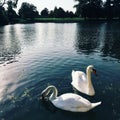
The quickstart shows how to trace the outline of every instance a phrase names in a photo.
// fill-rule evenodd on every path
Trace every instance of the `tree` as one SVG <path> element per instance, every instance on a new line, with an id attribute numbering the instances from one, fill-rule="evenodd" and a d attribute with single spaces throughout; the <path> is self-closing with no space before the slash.
<path id="1" fill-rule="evenodd" d="M 88 0 L 74 0 L 79 2 L 77 3 L 79 4 L 74 5 L 74 6 L 76 9 L 76 13 L 78 16 L 82 16 L 83 14 L 83 9 L 85 6 Z"/>
<path id="2" fill-rule="evenodd" d="M 64 11 L 64 9 L 60 7 L 59 8 L 55 7 L 53 11 L 52 9 L 49 13 L 49 17 L 60 18 L 65 18 L 72 17 L 70 18 L 74 17 L 76 17 L 78 16 L 71 11 Z"/>
<path id="3" fill-rule="evenodd" d="M 8 17 L 4 8 L 5 3 L 6 4 L 9 5 L 11 5 L 7 7 L 11 7 L 10 6 L 12 7 L 10 8 L 17 7 L 18 0 L 0 0 L 0 25 L 8 24 L 9 20 L 8 22 Z M 15 15 L 15 10 L 14 13 Z M 8 4 L 9 3 L 11 4 Z"/>
<path id="4" fill-rule="evenodd" d="M 37 10 L 36 6 L 35 6 L 32 4 L 26 3 L 28 2 L 23 2 L 18 12 L 19 16 L 24 19 L 30 18 L 32 20 L 39 15 L 38 11 Z"/>
<path id="5" fill-rule="evenodd" d="M 78 3 L 78 4 L 73 7 L 76 7 L 76 12 L 78 16 L 84 17 L 87 18 L 85 17 L 92 18 L 96 18 L 100 17 L 102 8 L 103 2 L 102 0 L 74 0 L 79 2 Z"/>
<path id="6" fill-rule="evenodd" d="M 14 22 L 14 19 L 17 18 L 18 18 L 18 16 L 14 10 L 13 9 L 13 4 L 11 0 L 7 1 L 7 3 L 8 7 L 6 13 L 7 11 L 7 15 L 9 22 Z"/>
<path id="7" fill-rule="evenodd" d="M 66 14 L 64 10 L 62 9 L 64 8 L 58 7 L 60 8 L 55 7 L 52 14 L 54 16 L 52 17 L 59 18 L 65 18 Z"/>
<path id="8" fill-rule="evenodd" d="M 18 0 L 0 0 L 0 6 L 2 6 L 3 7 L 6 3 L 7 5 L 8 1 L 11 1 L 13 7 L 17 7 Z"/>
<path id="9" fill-rule="evenodd" d="M 119 17 L 120 19 L 120 0 L 106 0 L 104 7 L 104 9 L 107 19 L 111 19 L 115 17 Z"/>
<path id="10" fill-rule="evenodd" d="M 8 21 L 6 13 L 4 7 L 0 6 L 0 25 L 3 25 L 8 24 Z"/>
<path id="11" fill-rule="evenodd" d="M 44 8 L 41 12 L 41 16 L 44 17 L 48 17 L 49 13 L 48 9 L 46 8 Z"/>
<path id="12" fill-rule="evenodd" d="M 111 0 L 106 0 L 105 5 L 104 3 L 105 14 L 107 18 L 108 19 L 112 19 L 113 15 L 112 17 L 112 5 Z"/>
<path id="13" fill-rule="evenodd" d="M 120 20 L 120 0 L 114 0 L 114 4 L 112 5 L 114 5 L 114 9 L 115 17 L 119 17 Z"/>
<path id="14" fill-rule="evenodd" d="M 66 11 L 66 17 L 71 17 L 69 18 L 78 17 L 71 11 Z"/>

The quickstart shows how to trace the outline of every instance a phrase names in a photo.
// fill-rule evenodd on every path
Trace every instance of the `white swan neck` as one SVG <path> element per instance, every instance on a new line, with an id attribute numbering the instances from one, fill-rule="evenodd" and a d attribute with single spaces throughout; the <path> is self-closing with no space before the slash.
<path id="1" fill-rule="evenodd" d="M 51 100 L 53 100 L 57 97 L 58 93 L 57 88 L 54 86 L 50 86 L 48 89 L 49 92 L 51 92 L 51 94 L 49 98 Z"/>
<path id="2" fill-rule="evenodd" d="M 89 68 L 87 68 L 86 73 L 88 82 L 91 83 L 91 72 Z"/>
<path id="3" fill-rule="evenodd" d="M 89 66 L 86 71 L 87 76 L 87 80 L 88 84 L 86 85 L 88 86 L 87 89 L 88 87 L 87 93 L 92 96 L 93 94 L 94 96 L 95 92 L 92 84 L 91 75 L 92 70 Z"/>

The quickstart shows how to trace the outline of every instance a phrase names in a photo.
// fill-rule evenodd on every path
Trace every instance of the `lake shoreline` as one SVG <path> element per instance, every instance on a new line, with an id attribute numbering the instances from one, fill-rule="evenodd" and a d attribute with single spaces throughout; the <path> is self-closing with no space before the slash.
<path id="1" fill-rule="evenodd" d="M 116 21 L 120 21 L 119 19 L 115 19 L 109 20 L 104 18 L 98 19 L 91 19 L 77 18 L 35 18 L 34 22 L 39 22 L 37 23 L 41 22 L 45 23 L 46 22 L 61 23 L 75 23 L 79 22 L 77 23 L 82 22 L 87 22 L 85 21 L 89 22 L 87 21 L 94 22 L 105 22 Z"/>
<path id="2" fill-rule="evenodd" d="M 11 23 L 8 24 L 15 24 L 20 23 L 24 24 L 33 23 L 73 23 L 88 22 L 110 22 L 115 21 L 119 22 L 120 20 L 118 19 L 114 19 L 110 20 L 103 18 L 96 19 L 94 18 L 95 19 L 91 18 L 92 19 L 88 18 L 90 19 L 86 18 L 88 19 L 80 18 L 36 18 L 32 20 L 30 19 L 25 19 L 27 20 L 21 19 L 16 19 Z"/>

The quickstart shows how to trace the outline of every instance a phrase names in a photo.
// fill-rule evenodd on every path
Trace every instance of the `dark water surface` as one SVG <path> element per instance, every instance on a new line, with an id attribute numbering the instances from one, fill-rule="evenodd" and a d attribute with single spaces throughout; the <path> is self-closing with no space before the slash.
<path id="1" fill-rule="evenodd" d="M 0 28 L 0 120 L 62 120 L 60 119 L 69 120 L 120 120 L 120 23 L 116 22 L 107 23 L 93 22 L 85 22 L 81 23 L 47 23 L 25 24 L 8 25 Z M 96 94 L 95 96 L 91 97 L 78 93 L 92 102 L 102 101 L 101 105 L 90 111 L 85 113 L 74 113 L 61 110 L 56 108 L 48 102 L 41 102 L 39 99 L 41 91 L 49 85 L 55 85 L 58 89 L 60 95 L 64 93 L 70 92 L 74 92 L 74 91 L 71 85 L 71 70 L 81 70 L 85 72 L 86 67 L 91 64 L 93 64 L 97 70 L 98 76 L 92 75 L 92 79 Z"/>

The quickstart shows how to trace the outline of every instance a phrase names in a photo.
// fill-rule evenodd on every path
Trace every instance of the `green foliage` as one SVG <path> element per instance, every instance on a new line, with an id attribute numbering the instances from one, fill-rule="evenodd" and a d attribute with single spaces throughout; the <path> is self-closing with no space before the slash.
<path id="1" fill-rule="evenodd" d="M 111 18 L 118 17 L 120 20 L 120 0 L 107 0 L 104 5 L 104 10 L 105 16 L 109 19 L 113 19 Z"/>
<path id="2" fill-rule="evenodd" d="M 18 17 L 16 13 L 13 9 L 14 8 L 18 5 L 17 4 L 18 0 L 0 0 L 0 25 L 4 25 L 9 23 L 9 22 L 13 21 L 13 19 Z M 3 7 L 6 3 L 8 7 L 7 10 L 6 12 L 4 8 L 5 7 Z"/>
<path id="3" fill-rule="evenodd" d="M 36 8 L 37 7 L 32 4 L 26 3 L 28 2 L 23 2 L 18 12 L 19 15 L 18 16 L 14 9 L 16 7 L 17 7 L 18 0 L 0 0 L 0 25 L 4 25 L 10 23 L 14 23 L 19 22 L 21 23 L 34 22 L 34 17 L 39 19 L 35 19 L 36 22 L 57 22 L 76 22 L 81 21 L 81 18 L 92 20 L 99 19 L 100 21 L 102 17 L 102 21 L 103 20 L 107 18 L 108 20 L 115 19 L 120 19 L 120 0 L 107 0 L 103 2 L 103 0 L 73 0 L 78 2 L 77 5 L 72 5 L 76 8 L 76 12 L 74 13 L 71 11 L 65 11 L 63 8 L 59 7 L 60 8 L 55 7 L 54 10 L 49 11 L 47 8 L 45 8 L 40 12 L 40 16 L 39 13 Z M 7 6 L 7 10 L 4 9 L 4 5 L 6 4 Z M 76 17 L 80 17 L 78 18 L 76 20 Z M 48 19 L 43 19 L 46 18 Z M 74 19 L 71 19 L 72 18 Z"/>
<path id="4" fill-rule="evenodd" d="M 35 18 L 35 21 L 38 22 L 79 22 L 84 20 L 84 18 L 80 18 L 76 17 L 78 18 Z"/>
<path id="5" fill-rule="evenodd" d="M 60 7 L 59 8 L 55 7 L 54 10 L 49 11 L 47 8 L 44 8 L 41 12 L 41 17 L 48 17 L 46 18 L 50 17 L 51 19 L 51 17 L 56 18 L 64 18 L 71 17 L 72 18 L 77 16 L 71 11 L 70 12 L 68 11 L 64 11 L 64 9 Z"/>
<path id="6" fill-rule="evenodd" d="M 7 11 L 6 11 L 9 22 L 12 22 L 10 23 L 14 22 L 14 19 L 18 18 L 18 16 L 14 10 L 13 9 L 14 5 L 13 7 L 13 2 L 10 0 L 7 2 L 8 8 L 7 6 Z"/>
<path id="7" fill-rule="evenodd" d="M 65 15 L 65 12 L 61 7 L 57 9 L 57 7 L 55 7 L 54 10 L 54 17 L 58 18 L 62 18 L 63 17 L 64 19 Z"/>
<path id="8" fill-rule="evenodd" d="M 46 8 L 44 8 L 41 12 L 41 16 L 44 17 L 48 17 L 49 13 L 48 9 Z"/>
<path id="9" fill-rule="evenodd" d="M 0 25 L 3 25 L 8 24 L 8 20 L 7 15 L 4 8 L 0 6 Z"/>
<path id="10" fill-rule="evenodd" d="M 87 17 L 92 18 L 96 18 L 100 17 L 103 3 L 102 0 L 75 0 L 79 2 L 78 4 L 73 7 L 76 7 L 76 12 L 78 16 L 81 16 L 87 18 Z"/>
<path id="11" fill-rule="evenodd" d="M 11 6 L 15 8 L 16 7 L 17 7 L 18 0 L 0 0 L 0 6 L 2 6 L 2 7 L 6 4 L 10 4 L 13 5 Z"/>
<path id="12" fill-rule="evenodd" d="M 120 18 L 120 0 L 107 0 L 104 2 L 101 0 L 74 0 L 79 2 L 78 3 L 78 4 L 73 7 L 76 7 L 76 11 L 77 15 L 85 18 L 99 18 L 103 17 L 108 19 L 119 18 Z"/>
<path id="13" fill-rule="evenodd" d="M 33 19 L 38 16 L 38 12 L 36 7 L 32 4 L 26 3 L 28 2 L 23 2 L 20 9 L 19 8 L 19 12 L 18 12 L 20 17 L 24 19 L 28 18 Z"/>

